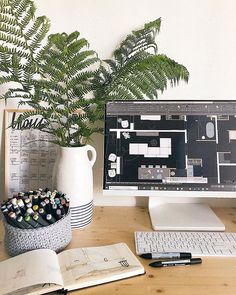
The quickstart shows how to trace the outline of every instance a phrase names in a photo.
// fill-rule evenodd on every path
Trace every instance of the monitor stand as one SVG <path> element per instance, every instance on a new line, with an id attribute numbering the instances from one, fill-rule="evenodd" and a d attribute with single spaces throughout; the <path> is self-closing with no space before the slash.
<path id="1" fill-rule="evenodd" d="M 171 203 L 161 203 L 157 198 L 153 197 L 149 197 L 149 214 L 151 219 L 153 230 L 164 230 L 169 231 L 173 230 L 180 231 L 225 231 L 225 226 L 210 208 L 208 205 L 204 204 L 182 203 L 175 204 Z"/>

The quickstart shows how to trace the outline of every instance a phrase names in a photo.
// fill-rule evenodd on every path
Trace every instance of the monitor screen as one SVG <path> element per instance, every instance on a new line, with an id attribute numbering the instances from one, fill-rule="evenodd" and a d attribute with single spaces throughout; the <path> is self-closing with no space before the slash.
<path id="1" fill-rule="evenodd" d="M 145 195 L 144 191 L 214 191 L 235 192 L 236 188 L 236 101 L 231 101 L 113 101 L 106 104 L 105 124 L 104 171 L 104 190 L 143 191 L 137 194 Z"/>

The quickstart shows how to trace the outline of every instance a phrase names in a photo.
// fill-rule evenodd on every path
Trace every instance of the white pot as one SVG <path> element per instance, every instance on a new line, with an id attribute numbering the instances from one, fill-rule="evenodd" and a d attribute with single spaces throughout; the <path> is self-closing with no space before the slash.
<path id="1" fill-rule="evenodd" d="M 53 176 L 53 180 L 54 188 L 64 193 L 69 197 L 70 201 L 71 219 L 71 223 L 72 227 L 81 227 L 86 225 L 90 223 L 92 219 L 93 207 L 93 175 L 92 168 L 95 162 L 96 158 L 96 151 L 91 145 L 86 145 L 82 147 L 59 147 L 56 162 L 54 167 Z M 89 150 L 91 153 L 91 159 L 89 159 L 88 154 Z"/>

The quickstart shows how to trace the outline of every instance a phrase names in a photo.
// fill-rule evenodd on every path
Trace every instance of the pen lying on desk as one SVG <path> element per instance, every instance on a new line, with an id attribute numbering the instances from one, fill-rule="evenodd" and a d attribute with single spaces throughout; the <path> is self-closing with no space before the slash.
<path id="1" fill-rule="evenodd" d="M 188 259 L 192 258 L 192 254 L 187 252 L 159 252 L 155 253 L 149 253 L 141 254 L 140 257 L 147 259 L 164 259 L 171 258 L 169 259 L 178 258 L 184 258 Z"/>
<path id="2" fill-rule="evenodd" d="M 154 267 L 161 267 L 172 266 L 189 265 L 198 264 L 202 263 L 202 259 L 200 258 L 192 258 L 194 259 L 176 260 L 160 261 L 155 261 L 149 264 L 149 266 Z"/>

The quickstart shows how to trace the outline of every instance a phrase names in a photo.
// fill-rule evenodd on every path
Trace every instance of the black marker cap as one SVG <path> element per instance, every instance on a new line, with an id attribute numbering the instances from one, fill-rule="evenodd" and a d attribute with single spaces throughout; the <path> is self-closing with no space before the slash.
<path id="1" fill-rule="evenodd" d="M 32 229 L 33 227 L 28 223 L 24 220 L 22 216 L 20 216 L 17 218 L 18 226 L 21 228 L 28 229 Z"/>
<path id="2" fill-rule="evenodd" d="M 202 259 L 200 258 L 192 258 L 191 261 L 190 265 L 191 264 L 198 264 L 202 263 Z"/>
<path id="3" fill-rule="evenodd" d="M 55 223 L 56 221 L 56 220 L 51 214 L 47 214 L 46 216 L 46 220 L 50 223 Z"/>
<path id="4" fill-rule="evenodd" d="M 40 227 L 41 225 L 34 220 L 30 215 L 28 215 L 24 217 L 24 220 L 27 222 L 34 228 Z"/>
<path id="5" fill-rule="evenodd" d="M 44 219 L 43 218 L 37 211 L 33 216 L 33 219 L 41 225 L 43 226 L 47 226 L 50 224 Z"/>

